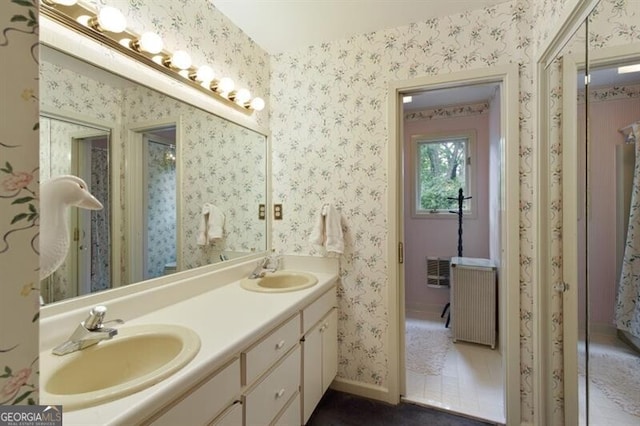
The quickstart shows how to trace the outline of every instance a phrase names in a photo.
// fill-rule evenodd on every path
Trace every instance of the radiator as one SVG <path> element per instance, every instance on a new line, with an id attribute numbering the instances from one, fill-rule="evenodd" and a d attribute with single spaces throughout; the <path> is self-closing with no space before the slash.
<path id="1" fill-rule="evenodd" d="M 454 343 L 458 340 L 488 345 L 493 349 L 496 345 L 497 323 L 497 285 L 496 268 L 490 260 L 473 258 L 453 257 L 451 261 L 451 312 L 453 337 Z"/>

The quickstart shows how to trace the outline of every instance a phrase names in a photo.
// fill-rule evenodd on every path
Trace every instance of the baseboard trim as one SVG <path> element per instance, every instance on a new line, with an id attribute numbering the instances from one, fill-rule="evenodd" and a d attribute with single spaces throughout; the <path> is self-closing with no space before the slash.
<path id="1" fill-rule="evenodd" d="M 388 388 L 356 381 L 336 377 L 330 387 L 335 390 L 363 397 L 393 404 L 397 404 L 397 402 L 393 402 Z"/>

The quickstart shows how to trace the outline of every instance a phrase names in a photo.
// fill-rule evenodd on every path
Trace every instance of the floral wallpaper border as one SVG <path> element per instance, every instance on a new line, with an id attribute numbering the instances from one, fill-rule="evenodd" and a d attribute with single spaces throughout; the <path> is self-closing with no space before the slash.
<path id="1" fill-rule="evenodd" d="M 451 118 L 476 115 L 488 113 L 490 108 L 490 102 L 482 102 L 478 103 L 461 105 L 426 109 L 418 111 L 405 113 L 404 119 L 409 121 L 420 120 L 425 120 Z"/>

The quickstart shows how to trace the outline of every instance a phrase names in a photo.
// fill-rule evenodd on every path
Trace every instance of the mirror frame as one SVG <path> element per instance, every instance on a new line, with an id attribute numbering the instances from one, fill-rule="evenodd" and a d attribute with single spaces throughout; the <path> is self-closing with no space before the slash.
<path id="1" fill-rule="evenodd" d="M 267 208 L 265 223 L 265 250 L 253 253 L 237 258 L 204 266 L 149 280 L 130 283 L 120 288 L 116 287 L 106 291 L 105 300 L 109 298 L 108 293 L 116 289 L 122 290 L 141 283 L 151 283 L 137 287 L 141 292 L 149 287 L 167 284 L 183 279 L 213 271 L 228 266 L 263 257 L 271 251 L 272 241 L 271 158 L 271 135 L 268 129 L 261 126 L 244 113 L 228 106 L 201 92 L 166 75 L 91 39 L 43 15 L 40 19 L 40 43 L 77 58 L 129 80 L 243 127 L 265 137 L 265 204 Z M 44 309 L 48 316 L 63 312 L 74 306 L 73 301 L 96 294 L 90 294 L 46 305 L 51 309 Z M 112 155 L 121 155 L 120 151 L 114 151 Z M 83 121 L 90 123 L 86 118 L 78 117 Z M 118 198 L 120 187 L 118 181 Z M 178 197 L 181 192 L 178 187 Z M 118 136 L 114 133 L 113 139 Z"/>

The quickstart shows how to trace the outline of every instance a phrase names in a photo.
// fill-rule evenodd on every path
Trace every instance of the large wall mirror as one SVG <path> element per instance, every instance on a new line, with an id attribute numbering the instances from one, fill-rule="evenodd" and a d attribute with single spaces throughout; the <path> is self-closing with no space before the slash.
<path id="1" fill-rule="evenodd" d="M 84 179 L 90 191 L 104 206 L 103 210 L 93 211 L 71 208 L 68 227 L 72 244 L 62 266 L 41 283 L 44 303 L 49 303 L 266 251 L 267 247 L 267 221 L 258 215 L 260 204 L 267 204 L 267 137 L 262 132 L 226 119 L 95 66 L 53 47 L 40 44 L 40 91 L 41 183 L 58 175 L 72 174 Z"/>

